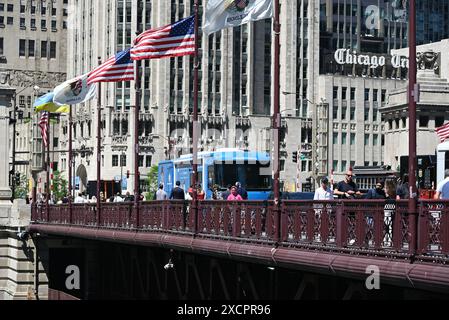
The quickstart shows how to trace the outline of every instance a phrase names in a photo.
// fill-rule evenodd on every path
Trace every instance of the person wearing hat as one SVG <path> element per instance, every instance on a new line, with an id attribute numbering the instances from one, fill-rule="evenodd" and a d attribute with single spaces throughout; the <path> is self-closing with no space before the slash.
<path id="1" fill-rule="evenodd" d="M 314 200 L 333 200 L 333 192 L 329 187 L 329 181 L 327 177 L 324 177 L 321 181 L 321 186 L 315 191 Z"/>

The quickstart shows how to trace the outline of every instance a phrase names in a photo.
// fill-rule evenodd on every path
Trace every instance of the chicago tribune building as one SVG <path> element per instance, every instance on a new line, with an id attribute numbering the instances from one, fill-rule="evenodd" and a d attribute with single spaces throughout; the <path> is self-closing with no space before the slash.
<path id="1" fill-rule="evenodd" d="M 407 47 L 407 1 L 351 0 L 292 1 L 281 0 L 281 79 L 280 83 L 282 124 L 281 141 L 281 179 L 286 190 L 308 190 L 311 182 L 334 171 L 336 181 L 351 166 L 374 166 L 384 164 L 384 130 L 379 110 L 386 103 L 389 90 L 406 85 L 407 59 L 390 55 L 390 50 Z M 271 20 L 267 19 L 215 33 L 207 37 L 200 32 L 200 56 L 199 115 L 201 130 L 199 146 L 203 151 L 225 148 L 271 151 L 270 131 L 274 89 L 272 75 L 274 44 Z M 79 0 L 69 3 L 70 25 L 68 31 L 68 78 L 86 73 L 98 65 L 97 57 L 105 60 L 117 51 L 130 47 L 137 31 L 163 26 L 193 14 L 193 0 L 106 0 L 102 1 Z M 145 177 L 151 166 L 162 160 L 191 152 L 193 95 L 193 57 L 175 58 L 143 61 L 141 70 L 142 92 L 139 133 L 140 149 L 139 161 L 142 189 L 145 190 Z M 102 184 L 108 195 L 119 190 L 133 190 L 132 179 L 122 179 L 133 166 L 132 132 L 133 124 L 132 110 L 135 104 L 134 82 L 102 84 Z M 79 189 L 94 193 L 96 176 L 96 101 L 74 107 L 74 150 L 84 150 L 75 154 L 74 172 Z M 426 43 L 448 37 L 448 26 L 443 25 L 443 17 L 448 14 L 448 1 L 418 0 L 418 43 Z M 67 118 L 61 122 L 61 148 L 67 148 Z M 68 168 L 66 156 L 61 155 L 62 167 Z M 298 151 L 298 162 L 293 162 L 293 153 Z M 204 0 L 199 11 L 204 15 Z"/>

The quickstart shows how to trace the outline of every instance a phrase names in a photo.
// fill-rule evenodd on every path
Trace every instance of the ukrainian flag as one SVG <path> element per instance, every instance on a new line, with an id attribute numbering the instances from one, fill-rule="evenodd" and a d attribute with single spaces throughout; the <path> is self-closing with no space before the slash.
<path id="1" fill-rule="evenodd" d="M 53 91 L 42 96 L 35 100 L 33 107 L 34 107 L 35 112 L 46 111 L 50 112 L 51 113 L 68 113 L 70 110 L 68 105 L 60 105 L 53 102 L 54 95 Z"/>

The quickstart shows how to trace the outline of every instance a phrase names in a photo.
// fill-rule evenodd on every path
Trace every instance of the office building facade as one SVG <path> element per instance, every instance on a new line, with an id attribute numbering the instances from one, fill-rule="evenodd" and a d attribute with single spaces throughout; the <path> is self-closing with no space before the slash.
<path id="1" fill-rule="evenodd" d="M 350 166 L 372 166 L 384 164 L 384 129 L 379 110 L 386 101 L 390 90 L 404 85 L 407 74 L 406 60 L 390 56 L 390 50 L 407 47 L 407 11 L 405 1 L 334 0 L 310 1 L 281 1 L 281 83 L 281 112 L 283 119 L 281 137 L 281 179 L 288 190 L 307 190 L 310 182 L 333 172 L 337 181 Z M 270 151 L 272 141 L 270 132 L 274 85 L 272 80 L 273 42 L 272 25 L 270 19 L 220 31 L 207 37 L 200 33 L 200 83 L 199 90 L 201 138 L 199 150 L 216 150 L 220 148 L 233 148 Z M 139 163 L 142 180 L 150 167 L 162 160 L 191 152 L 193 95 L 193 57 L 182 57 L 142 62 L 142 94 L 139 137 L 141 148 Z M 80 0 L 73 2 L 70 14 L 77 18 L 68 36 L 68 72 L 70 77 L 86 73 L 97 65 L 97 56 L 104 60 L 117 51 L 130 47 L 136 32 L 172 23 L 193 13 L 193 1 L 108 0 L 99 2 Z M 135 103 L 134 81 L 114 84 L 102 84 L 102 115 L 103 123 L 102 166 L 105 180 L 102 184 L 109 194 L 120 189 L 132 190 L 132 183 L 116 186 L 129 169 L 131 177 L 134 158 L 132 147 L 133 110 Z M 75 116 L 75 149 L 85 148 L 84 158 L 77 154 L 74 171 L 83 188 L 91 189 L 96 178 L 95 162 L 96 148 L 94 125 L 96 118 L 96 101 L 78 107 Z M 444 17 L 447 7 L 433 1 L 417 1 L 424 8 L 421 24 L 437 15 Z M 439 24 L 437 29 L 426 29 L 421 41 L 431 41 L 445 34 L 446 26 Z M 299 152 L 298 163 L 292 162 L 292 153 Z M 204 0 L 199 11 L 204 15 Z M 67 158 L 63 162 L 67 168 Z"/>

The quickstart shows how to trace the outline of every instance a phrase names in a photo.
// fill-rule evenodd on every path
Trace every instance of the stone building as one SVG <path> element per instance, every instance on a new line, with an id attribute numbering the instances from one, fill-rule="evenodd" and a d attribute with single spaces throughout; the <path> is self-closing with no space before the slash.
<path id="1" fill-rule="evenodd" d="M 8 73 L 10 85 L 16 88 L 16 94 L 14 98 L 16 112 L 11 114 L 12 118 L 16 117 L 15 155 L 12 154 L 13 146 L 12 140 L 9 141 L 11 153 L 11 160 L 15 156 L 16 170 L 29 178 L 31 174 L 31 167 L 34 166 L 36 170 L 40 170 L 42 166 L 42 159 L 39 155 L 41 142 L 37 141 L 34 151 L 34 165 L 30 164 L 32 147 L 32 136 L 40 137 L 40 133 L 37 129 L 38 116 L 34 113 L 32 106 L 36 96 L 47 92 L 66 79 L 66 42 L 68 11 L 68 0 L 62 0 L 53 1 L 47 0 L 36 1 L 26 0 L 1 0 L 0 5 L 0 70 Z M 53 127 L 57 129 L 51 133 L 51 147 L 53 151 L 59 150 L 59 144 L 57 126 Z M 51 157 L 55 169 L 60 169 L 57 151 Z M 38 189 L 44 191 L 45 179 L 40 177 Z"/>

